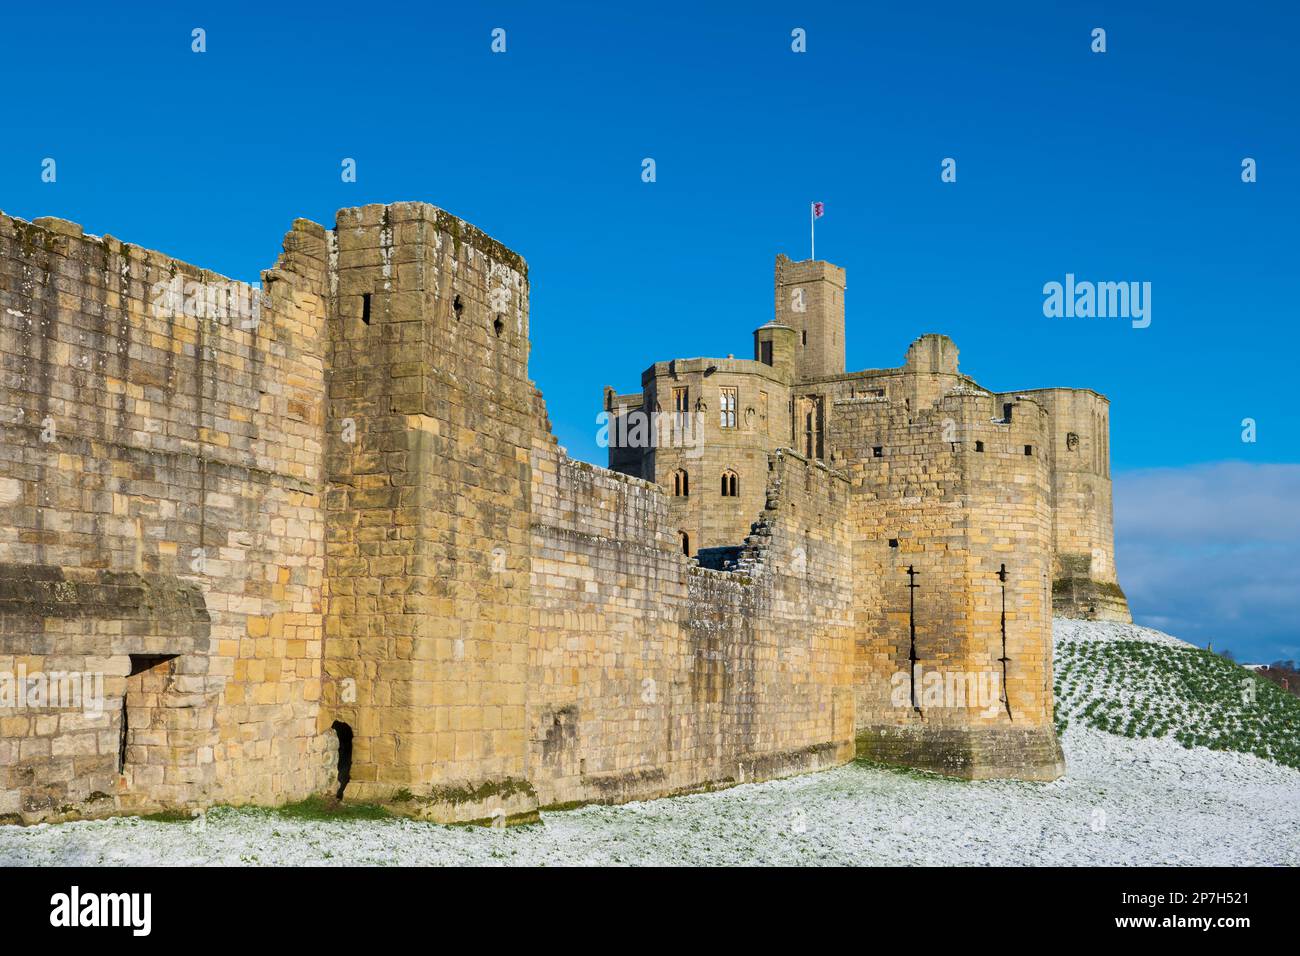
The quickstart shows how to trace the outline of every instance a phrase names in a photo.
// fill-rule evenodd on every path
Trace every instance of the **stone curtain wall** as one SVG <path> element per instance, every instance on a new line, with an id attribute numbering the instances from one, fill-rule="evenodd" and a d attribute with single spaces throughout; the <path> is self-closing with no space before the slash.
<path id="1" fill-rule="evenodd" d="M 828 505 L 831 484 L 848 485 L 819 468 L 804 485 L 808 464 L 798 461 L 799 478 L 782 495 L 785 461 L 776 455 L 768 483 L 769 503 L 731 571 L 701 569 L 681 554 L 664 491 L 653 484 L 568 459 L 547 435 L 538 439 L 533 458 L 533 598 L 529 677 L 530 774 L 543 805 L 646 798 L 831 766 L 852 758 L 851 650 L 846 525 Z"/>
<path id="2" fill-rule="evenodd" d="M 531 776 L 543 805 L 661 795 L 688 787 L 697 781 L 688 764 L 697 744 L 685 680 L 693 664 L 682 624 L 687 608 L 687 565 L 668 517 L 667 497 L 651 483 L 568 459 L 548 435 L 540 435 L 532 457 L 532 607 L 530 615 L 528 728 Z"/>
<path id="3" fill-rule="evenodd" d="M 746 772 L 751 780 L 804 768 L 820 768 L 845 762 L 854 756 L 852 531 L 848 510 L 850 484 L 845 474 L 786 449 L 774 452 L 769 465 L 766 507 L 738 560 L 738 572 L 752 575 L 756 589 L 751 614 L 758 637 L 752 698 L 758 705 L 752 719 L 742 707 L 739 718 L 741 738 L 750 740 Z"/>
<path id="4" fill-rule="evenodd" d="M 223 278 L 63 223 L 3 221 L 4 453 L 0 478 L 0 671 L 103 672 L 103 711 L 16 707 L 2 711 L 0 811 L 28 821 L 138 809 L 289 800 L 338 789 L 437 820 L 527 819 L 540 802 L 631 799 L 824 766 L 851 754 L 850 674 L 843 520 L 827 505 L 831 480 L 823 467 L 776 495 L 785 463 L 745 471 L 759 536 L 739 551 L 749 570 L 707 571 L 689 566 L 658 487 L 569 461 L 555 446 L 540 397 L 527 379 L 527 277 L 523 260 L 468 225 L 422 203 L 342 210 L 334 230 L 296 222 L 256 316 L 209 317 L 183 298 L 229 287 Z"/>
<path id="5" fill-rule="evenodd" d="M 0 398 L 0 674 L 24 674 L 102 675 L 103 711 L 77 706 L 22 706 L 0 697 L 0 813 L 30 822 L 75 814 L 216 802 L 274 802 L 316 791 L 328 772 L 328 742 L 317 734 L 322 644 L 320 593 L 323 572 L 322 463 L 325 250 L 319 227 L 291 231 L 279 267 L 265 275 L 266 295 L 254 322 L 251 310 L 209 315 L 211 291 L 241 291 L 222 277 L 59 220 L 27 222 L 0 215 L 0 358 L 5 386 Z"/>

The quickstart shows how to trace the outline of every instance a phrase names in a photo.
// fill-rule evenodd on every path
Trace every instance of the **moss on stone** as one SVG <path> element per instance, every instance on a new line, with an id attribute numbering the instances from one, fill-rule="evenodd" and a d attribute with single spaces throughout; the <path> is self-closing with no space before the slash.
<path id="1" fill-rule="evenodd" d="M 437 225 L 440 230 L 452 235 L 455 255 L 458 259 L 462 243 L 481 252 L 489 258 L 504 263 L 522 276 L 527 278 L 527 266 L 522 256 L 476 228 L 443 210 L 437 209 Z"/>
<path id="2" fill-rule="evenodd" d="M 391 818 L 392 814 L 385 807 L 371 803 L 354 803 L 342 801 L 330 796 L 310 796 L 301 801 L 270 808 L 269 812 L 286 819 L 303 820 L 370 820 Z"/>
<path id="3" fill-rule="evenodd" d="M 188 823 L 193 822 L 195 818 L 189 811 L 177 809 L 165 809 L 140 815 L 140 819 L 151 822 L 168 823 Z"/>
<path id="4" fill-rule="evenodd" d="M 536 799 L 536 791 L 529 781 L 508 777 L 503 779 L 486 781 L 476 786 L 453 787 L 449 786 L 433 786 L 427 796 L 415 798 L 422 802 L 431 803 L 446 803 L 454 805 L 482 802 L 492 798 L 505 799 L 522 794 Z"/>

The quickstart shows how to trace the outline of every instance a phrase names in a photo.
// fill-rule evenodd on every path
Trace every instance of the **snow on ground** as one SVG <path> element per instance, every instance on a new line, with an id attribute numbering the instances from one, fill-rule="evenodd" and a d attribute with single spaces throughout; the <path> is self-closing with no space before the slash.
<path id="1" fill-rule="evenodd" d="M 544 814 L 544 824 L 503 830 L 445 827 L 405 820 L 293 821 L 262 811 L 215 809 L 200 823 L 159 823 L 130 818 L 29 827 L 0 827 L 0 865 L 259 864 L 355 865 L 812 864 L 857 865 L 1183 864 L 1222 865 L 1300 864 L 1300 772 L 1247 754 L 1186 748 L 1167 738 L 1127 738 L 1072 724 L 1064 737 L 1068 776 L 1054 783 L 964 782 L 855 764 L 822 773 L 673 799 Z M 1085 639 L 1072 622 L 1065 640 Z"/>
<path id="2" fill-rule="evenodd" d="M 1120 641 L 1140 641 L 1180 649 L 1188 649 L 1196 646 L 1158 630 L 1137 625 L 1114 622 L 1086 621 L 1062 618 L 1055 618 L 1053 622 L 1053 636 L 1057 646 L 1079 642 L 1098 643 Z"/>
<path id="3" fill-rule="evenodd" d="M 1057 721 L 1123 736 L 1170 738 L 1186 746 L 1247 753 L 1300 770 L 1300 700 L 1253 672 L 1207 650 L 1197 648 L 1160 632 L 1132 625 L 1057 620 L 1055 628 L 1055 689 Z"/>

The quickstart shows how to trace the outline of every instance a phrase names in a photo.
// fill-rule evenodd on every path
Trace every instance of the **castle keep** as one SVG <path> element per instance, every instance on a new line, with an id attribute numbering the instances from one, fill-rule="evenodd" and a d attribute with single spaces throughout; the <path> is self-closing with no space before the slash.
<path id="1" fill-rule="evenodd" d="M 845 373 L 845 272 L 829 263 L 777 260 L 775 318 L 754 333 L 754 359 L 680 359 L 650 366 L 634 395 L 605 394 L 612 435 L 630 436 L 636 416 L 661 411 L 654 440 L 611 444 L 609 470 L 569 459 L 552 435 L 541 395 L 528 377 L 528 271 L 521 257 L 466 223 L 423 203 L 342 209 L 332 230 L 298 219 L 259 290 L 60 220 L 0 220 L 0 823 L 228 803 L 279 803 L 329 791 L 439 821 L 528 820 L 543 806 L 648 798 L 834 766 L 858 754 L 961 776 L 1053 779 L 1064 767 L 1052 727 L 1050 613 L 1127 618 L 1113 563 L 1105 398 L 1076 388 L 992 393 L 959 372 L 953 342 L 933 334 L 916 340 L 901 368 Z"/>

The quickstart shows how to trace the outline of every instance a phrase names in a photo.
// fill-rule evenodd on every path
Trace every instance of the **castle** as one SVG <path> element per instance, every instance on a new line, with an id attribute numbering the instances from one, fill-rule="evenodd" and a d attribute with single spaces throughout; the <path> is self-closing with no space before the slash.
<path id="1" fill-rule="evenodd" d="M 605 395 L 612 436 L 638 438 L 637 415 L 658 411 L 656 440 L 611 441 L 609 470 L 569 459 L 552 434 L 541 394 L 529 379 L 528 271 L 523 258 L 468 224 L 425 203 L 341 209 L 333 229 L 298 219 L 258 290 L 58 219 L 0 219 L 0 823 L 30 822 L 219 804 L 276 804 L 328 792 L 443 822 L 529 821 L 539 808 L 657 797 L 834 766 L 858 755 L 965 777 L 1056 778 L 1064 768 L 1052 721 L 1050 614 L 1127 618 L 1113 563 L 1105 398 L 1085 389 L 991 393 L 958 372 L 956 348 L 945 336 L 923 335 L 898 369 L 845 373 L 844 272 L 827 262 L 776 260 L 776 317 L 754 333 L 754 359 L 681 359 L 650 366 L 636 395 Z"/>

